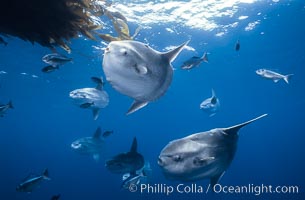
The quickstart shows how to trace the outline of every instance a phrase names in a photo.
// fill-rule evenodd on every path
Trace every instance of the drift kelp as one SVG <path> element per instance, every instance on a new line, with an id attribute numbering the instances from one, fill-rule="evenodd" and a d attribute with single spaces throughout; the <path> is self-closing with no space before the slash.
<path id="1" fill-rule="evenodd" d="M 5 1 L 1 2 L 0 11 L 0 34 L 16 36 L 22 39 L 33 43 L 36 42 L 44 46 L 53 48 L 54 46 L 59 45 L 67 51 L 71 51 L 69 47 L 65 42 L 71 39 L 76 38 L 81 32 L 86 38 L 94 39 L 93 34 L 97 28 L 101 28 L 101 24 L 97 24 L 93 17 L 104 15 L 105 0 L 96 1 L 98 0 L 30 0 L 26 1 L 20 0 L 12 0 L 10 1 Z"/>

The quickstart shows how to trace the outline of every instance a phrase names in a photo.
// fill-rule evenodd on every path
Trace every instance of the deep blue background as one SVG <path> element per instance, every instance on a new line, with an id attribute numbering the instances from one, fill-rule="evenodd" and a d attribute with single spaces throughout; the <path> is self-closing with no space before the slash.
<path id="1" fill-rule="evenodd" d="M 237 14 L 251 16 L 222 37 L 216 37 L 217 30 L 210 32 L 186 28 L 179 25 L 160 25 L 141 31 L 136 40 L 149 42 L 152 47 L 160 51 L 171 45 L 177 45 L 191 38 L 189 45 L 196 49 L 196 52 L 184 50 L 173 63 L 175 69 L 173 81 L 166 95 L 130 116 L 124 116 L 131 103 L 131 99 L 118 93 L 108 84 L 104 87 L 110 97 L 110 105 L 102 110 L 98 121 L 93 121 L 91 112 L 76 107 L 69 98 L 69 91 L 84 87 L 95 87 L 89 77 L 104 75 L 101 67 L 103 51 L 94 49 L 91 45 L 100 46 L 99 42 L 86 41 L 82 39 L 71 41 L 73 63 L 68 63 L 52 74 L 43 74 L 40 69 L 45 65 L 40 59 L 51 50 L 13 38 L 5 38 L 10 44 L 6 46 L 0 45 L 0 69 L 8 73 L 0 75 L 0 101 L 5 104 L 11 99 L 15 108 L 9 111 L 0 121 L 0 198 L 4 200 L 31 199 L 35 200 L 49 199 L 53 194 L 62 193 L 62 199 L 145 199 L 178 199 L 182 198 L 207 199 L 253 199 L 259 197 L 251 195 L 174 194 L 168 197 L 164 195 L 143 195 L 120 190 L 121 179 L 119 175 L 109 173 L 104 166 L 104 161 L 117 153 L 128 151 L 134 136 L 138 138 L 139 150 L 151 164 L 153 171 L 152 184 L 162 184 L 175 185 L 179 182 L 170 182 L 165 179 L 156 163 L 157 157 L 164 146 L 170 141 L 194 133 L 218 127 L 225 127 L 246 121 L 266 112 L 269 116 L 241 129 L 237 153 L 234 160 L 220 182 L 224 185 L 246 185 L 250 184 L 281 185 L 299 185 L 299 195 L 277 194 L 260 196 L 261 199 L 304 199 L 305 137 L 304 125 L 305 113 L 305 25 L 305 4 L 300 1 L 284 1 L 272 6 L 261 3 L 252 8 L 249 4 Z M 81 156 L 70 150 L 70 143 L 80 137 L 92 135 L 97 126 L 114 130 L 114 134 L 107 139 L 104 154 L 99 162 L 95 162 L 91 157 Z M 49 168 L 51 181 L 45 182 L 31 194 L 17 193 L 14 188 L 30 172 L 39 174 L 45 168 Z M 267 68 L 286 74 L 294 73 L 289 85 L 282 81 L 275 83 L 257 76 L 254 71 L 259 68 Z M 221 109 L 215 116 L 210 117 L 199 109 L 200 102 L 211 95 L 212 87 L 220 99 Z M 201 56 L 204 51 L 209 51 L 209 63 L 189 71 L 182 71 L 179 67 L 185 60 L 194 55 Z M 247 23 L 257 19 L 262 20 L 253 31 L 243 30 Z M 181 34 L 165 32 L 165 27 L 175 27 Z M 234 51 L 236 39 L 240 39 L 241 47 L 239 52 Z M 209 181 L 204 180 L 196 183 L 206 187 Z M 257 16 L 256 12 L 262 12 L 262 16 Z M 32 78 L 33 73 L 39 78 Z M 131 24 L 133 30 L 137 25 Z"/>

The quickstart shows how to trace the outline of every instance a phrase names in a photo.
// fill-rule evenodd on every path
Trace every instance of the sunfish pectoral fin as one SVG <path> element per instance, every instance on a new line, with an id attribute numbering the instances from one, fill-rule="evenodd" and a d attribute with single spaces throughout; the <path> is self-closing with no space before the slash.
<path id="1" fill-rule="evenodd" d="M 135 65 L 135 69 L 138 74 L 143 75 L 147 74 L 148 70 L 148 68 L 146 66 L 142 65 Z"/>
<path id="2" fill-rule="evenodd" d="M 99 116 L 100 109 L 99 108 L 96 108 L 92 109 L 92 111 L 94 120 L 98 120 L 97 119 Z"/>
<path id="3" fill-rule="evenodd" d="M 189 42 L 191 40 L 189 40 L 185 42 L 176 48 L 170 51 L 166 52 L 162 54 L 163 56 L 164 57 L 171 62 L 174 60 L 175 60 L 175 59 L 182 50 Z"/>
<path id="4" fill-rule="evenodd" d="M 203 158 L 197 157 L 193 160 L 193 164 L 198 166 L 202 166 L 207 165 L 208 161 L 216 160 L 215 159 L 215 157 L 205 157 Z"/>
<path id="5" fill-rule="evenodd" d="M 239 129 L 255 121 L 264 117 L 268 115 L 269 114 L 264 114 L 258 117 L 243 123 L 227 128 L 223 128 L 222 131 L 223 131 L 227 134 L 229 135 L 232 134 L 238 134 L 236 133 L 240 130 Z"/>
<path id="6" fill-rule="evenodd" d="M 224 175 L 225 171 L 220 174 L 215 176 L 210 179 L 210 187 L 212 187 L 212 188 L 216 185 L 223 175 Z M 213 189 L 212 191 L 214 191 Z"/>
<path id="7" fill-rule="evenodd" d="M 93 158 L 95 161 L 99 161 L 100 157 L 100 154 L 96 153 L 97 154 L 93 154 Z"/>
<path id="8" fill-rule="evenodd" d="M 131 106 L 126 114 L 128 115 L 142 108 L 148 104 L 148 102 L 144 102 L 135 100 Z"/>

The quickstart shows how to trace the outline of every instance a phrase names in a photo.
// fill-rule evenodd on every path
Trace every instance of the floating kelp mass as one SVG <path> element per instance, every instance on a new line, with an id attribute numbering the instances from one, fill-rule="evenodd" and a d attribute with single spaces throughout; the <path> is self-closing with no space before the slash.
<path id="1" fill-rule="evenodd" d="M 123 33 L 117 33 L 121 36 L 124 32 L 129 37 L 127 22 L 125 22 L 115 15 L 116 13 L 112 13 L 106 9 L 112 4 L 105 0 L 33 0 L 29 0 L 25 1 L 21 0 L 12 0 L 2 2 L 0 9 L 0 34 L 6 36 L 14 36 L 33 43 L 37 42 L 43 46 L 53 48 L 56 46 L 60 46 L 68 52 L 71 51 L 67 43 L 71 38 L 76 38 L 81 34 L 90 39 L 94 40 L 96 35 L 102 39 L 109 34 L 102 35 L 95 31 L 102 28 L 102 22 L 99 17 L 104 15 L 111 19 L 115 26 L 116 30 Z M 122 28 L 118 28 L 118 22 Z M 110 40 L 114 40 L 110 36 Z"/>

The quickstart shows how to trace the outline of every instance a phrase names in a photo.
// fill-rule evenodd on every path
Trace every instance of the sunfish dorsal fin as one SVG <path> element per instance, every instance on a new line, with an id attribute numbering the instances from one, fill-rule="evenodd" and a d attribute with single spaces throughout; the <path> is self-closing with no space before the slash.
<path id="1" fill-rule="evenodd" d="M 257 120 L 266 116 L 268 115 L 266 114 L 264 114 L 258 117 L 243 123 L 227 128 L 223 128 L 222 131 L 223 131 L 227 134 L 229 135 L 234 134 L 238 134 L 236 133 L 240 130 L 239 129 Z"/>
<path id="2" fill-rule="evenodd" d="M 213 88 L 212 88 L 211 92 L 212 90 L 212 97 L 215 97 L 216 95 L 216 94 Z"/>
<path id="3" fill-rule="evenodd" d="M 43 171 L 42 175 L 43 179 L 48 180 L 50 180 L 48 169 L 47 168 Z"/>
<path id="4" fill-rule="evenodd" d="M 185 42 L 179 46 L 174 49 L 164 53 L 162 53 L 162 56 L 166 58 L 169 62 L 172 62 L 174 59 L 175 61 L 175 59 L 184 47 L 188 44 L 190 40 L 189 40 Z"/>
<path id="5" fill-rule="evenodd" d="M 133 142 L 131 147 L 130 152 L 135 153 L 137 153 L 137 141 L 136 137 L 134 137 Z"/>
<path id="6" fill-rule="evenodd" d="M 100 127 L 98 127 L 95 132 L 93 136 L 94 139 L 99 139 L 101 135 L 102 132 Z"/>
<path id="7" fill-rule="evenodd" d="M 97 84 L 96 89 L 99 90 L 103 90 L 104 82 L 102 76 L 101 78 L 95 77 L 91 77 L 91 80 L 95 83 Z"/>
<path id="8" fill-rule="evenodd" d="M 212 89 L 212 92 L 211 103 L 215 105 L 217 103 L 217 99 L 214 89 Z"/>

